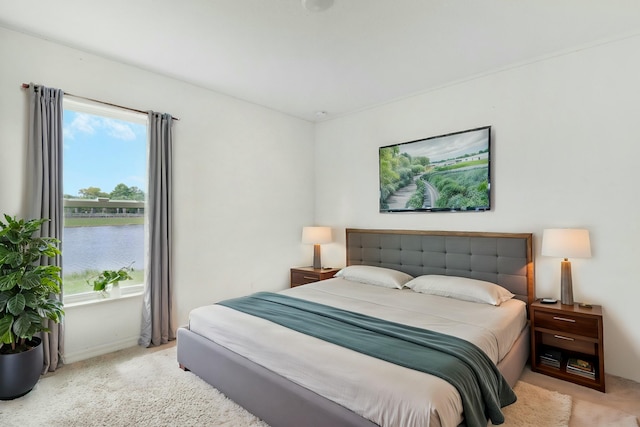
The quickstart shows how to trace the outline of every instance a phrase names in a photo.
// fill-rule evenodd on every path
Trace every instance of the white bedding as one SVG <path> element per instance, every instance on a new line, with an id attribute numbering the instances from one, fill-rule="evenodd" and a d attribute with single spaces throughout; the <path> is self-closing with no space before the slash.
<path id="1" fill-rule="evenodd" d="M 447 382 L 434 376 L 385 362 L 294 331 L 264 320 L 217 304 L 194 309 L 190 315 L 189 329 L 337 403 L 382 426 L 414 425 L 431 426 L 455 426 L 462 422 L 462 402 L 456 389 Z M 465 339 L 479 346 L 496 364 L 505 355 L 526 324 L 525 303 L 512 299 L 498 307 L 413 292 L 408 289 L 401 290 L 385 288 L 335 278 L 282 291 L 283 294 L 374 316 L 388 320 L 445 333 Z"/>

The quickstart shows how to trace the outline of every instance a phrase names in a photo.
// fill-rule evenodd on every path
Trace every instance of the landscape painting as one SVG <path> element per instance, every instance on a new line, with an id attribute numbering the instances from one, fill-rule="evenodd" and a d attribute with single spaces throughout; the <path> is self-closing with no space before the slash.
<path id="1" fill-rule="evenodd" d="M 490 164 L 491 126 L 478 128 L 379 148 L 380 212 L 419 212 L 486 211 L 490 209 Z"/>

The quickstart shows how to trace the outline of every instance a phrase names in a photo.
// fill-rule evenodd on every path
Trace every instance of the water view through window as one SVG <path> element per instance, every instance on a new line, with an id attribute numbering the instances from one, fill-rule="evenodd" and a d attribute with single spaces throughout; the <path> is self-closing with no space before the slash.
<path id="1" fill-rule="evenodd" d="M 116 270 L 133 262 L 134 269 L 142 269 L 144 265 L 144 225 L 125 225 L 122 226 L 70 227 L 64 228 L 64 270 L 65 274 L 77 274 L 89 270 L 102 270 L 109 269 Z"/>
<path id="2" fill-rule="evenodd" d="M 63 183 L 64 197 L 64 229 L 62 242 L 63 291 L 66 296 L 93 291 L 88 283 L 104 270 L 116 270 L 130 265 L 134 270 L 132 280 L 121 282 L 120 287 L 144 283 L 144 219 L 146 188 L 146 151 L 147 133 L 146 116 L 130 114 L 104 107 L 88 106 L 65 100 L 64 123 Z"/>

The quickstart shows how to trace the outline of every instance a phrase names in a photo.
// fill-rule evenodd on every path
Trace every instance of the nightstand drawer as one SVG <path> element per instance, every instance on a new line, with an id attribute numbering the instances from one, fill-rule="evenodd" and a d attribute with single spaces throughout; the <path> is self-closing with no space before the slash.
<path id="1" fill-rule="evenodd" d="M 596 318 L 577 316 L 572 315 L 565 312 L 561 313 L 551 313 L 537 310 L 535 314 L 535 326 L 537 327 L 550 329 L 594 338 L 598 338 L 598 321 Z"/>
<path id="2" fill-rule="evenodd" d="M 551 333 L 545 332 L 540 334 L 540 342 L 544 345 L 555 347 L 574 352 L 578 352 L 590 355 L 594 355 L 597 354 L 597 348 L 596 343 L 581 339 L 564 335 L 561 333 Z"/>
<path id="3" fill-rule="evenodd" d="M 327 268 L 317 269 L 310 267 L 298 267 L 290 269 L 290 276 L 291 280 L 290 283 L 291 287 L 299 286 L 332 278 L 341 268 Z"/>
<path id="4" fill-rule="evenodd" d="M 309 272 L 303 272 L 291 271 L 291 283 L 298 285 L 306 284 L 318 281 L 320 280 L 320 275 Z"/>

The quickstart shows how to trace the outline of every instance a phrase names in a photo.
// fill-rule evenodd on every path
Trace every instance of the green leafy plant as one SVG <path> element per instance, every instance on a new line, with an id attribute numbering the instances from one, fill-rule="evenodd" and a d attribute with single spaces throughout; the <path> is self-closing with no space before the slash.
<path id="1" fill-rule="evenodd" d="M 114 286 L 118 286 L 120 281 L 133 279 L 129 273 L 133 271 L 132 264 L 128 265 L 130 266 L 122 267 L 118 270 L 103 270 L 99 275 L 92 279 L 87 279 L 87 284 L 93 287 L 93 291 L 106 292 L 108 285 Z"/>
<path id="2" fill-rule="evenodd" d="M 5 214 L 4 218 L 6 223 L 0 220 L 0 353 L 18 353 L 29 349 L 29 342 L 37 333 L 49 331 L 44 320 L 49 319 L 57 323 L 61 321 L 64 314 L 62 302 L 55 296 L 61 293 L 60 267 L 51 265 L 43 266 L 36 263 L 41 257 L 54 257 L 60 254 L 58 247 L 59 242 L 56 238 L 34 236 L 48 219 L 20 220 Z"/>

